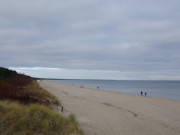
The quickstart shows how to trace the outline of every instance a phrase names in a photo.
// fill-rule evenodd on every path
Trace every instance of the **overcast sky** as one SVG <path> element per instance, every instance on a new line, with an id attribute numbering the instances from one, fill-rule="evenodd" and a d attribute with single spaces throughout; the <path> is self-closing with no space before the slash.
<path id="1" fill-rule="evenodd" d="M 180 0 L 14 0 L 0 0 L 0 66 L 7 67 L 32 76 L 39 77 L 85 79 L 95 79 L 146 80 L 180 80 Z"/>

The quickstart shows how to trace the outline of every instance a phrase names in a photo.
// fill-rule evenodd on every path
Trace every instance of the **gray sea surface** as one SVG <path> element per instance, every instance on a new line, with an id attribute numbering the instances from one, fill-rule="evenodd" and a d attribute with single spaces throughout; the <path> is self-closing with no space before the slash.
<path id="1" fill-rule="evenodd" d="M 164 98 L 180 100 L 180 81 L 150 81 L 144 80 L 146 81 L 134 80 L 95 80 L 77 79 L 63 79 L 61 80 L 52 80 L 54 81 L 73 85 L 86 87 L 91 88 L 98 88 L 104 90 L 108 90 L 120 92 L 129 93 L 140 95 L 140 92 L 143 91 L 143 93 L 147 92 L 147 96 L 159 97 Z"/>

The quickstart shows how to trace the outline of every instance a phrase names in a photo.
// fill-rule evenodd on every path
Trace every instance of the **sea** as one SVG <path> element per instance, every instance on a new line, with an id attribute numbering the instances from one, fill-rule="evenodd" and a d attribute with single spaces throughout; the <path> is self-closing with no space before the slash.
<path id="1" fill-rule="evenodd" d="M 143 80 L 98 80 L 80 79 L 61 79 L 59 80 L 52 80 L 54 81 L 62 83 L 74 85 L 84 87 L 100 89 L 104 90 L 108 90 L 112 91 L 128 93 L 133 94 L 140 95 L 140 92 L 143 91 L 143 93 L 147 92 L 147 96 L 150 96 L 164 98 L 179 100 L 180 100 L 180 81 L 161 81 L 157 80 L 153 81 L 145 80 L 141 81 Z"/>

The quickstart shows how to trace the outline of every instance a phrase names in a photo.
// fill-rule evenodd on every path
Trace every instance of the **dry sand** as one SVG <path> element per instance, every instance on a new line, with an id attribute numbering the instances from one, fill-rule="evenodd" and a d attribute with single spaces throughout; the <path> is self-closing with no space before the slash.
<path id="1" fill-rule="evenodd" d="M 140 95 L 127 94 L 118 92 L 107 91 L 88 88 L 81 88 L 77 86 L 62 84 L 50 81 L 42 80 L 40 83 L 41 87 L 42 87 L 49 91 L 59 98 L 65 110 L 64 111 L 65 115 L 72 113 L 76 115 L 78 121 L 85 135 L 180 135 L 180 100 L 172 100 L 159 98 L 138 96 Z"/>

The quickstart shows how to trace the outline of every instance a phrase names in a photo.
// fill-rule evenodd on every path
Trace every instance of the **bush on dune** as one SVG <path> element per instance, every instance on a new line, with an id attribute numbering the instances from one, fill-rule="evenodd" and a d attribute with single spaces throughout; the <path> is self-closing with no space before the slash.
<path id="1" fill-rule="evenodd" d="M 2 67 L 0 67 L 0 80 L 3 80 L 7 78 L 8 77 L 12 76 L 17 75 L 17 72 L 15 71 L 10 70 Z"/>
<path id="2" fill-rule="evenodd" d="M 0 99 L 10 98 L 11 99 L 16 99 L 17 93 L 17 87 L 16 87 L 13 85 L 5 81 L 1 80 L 0 81 Z"/>
<path id="3" fill-rule="evenodd" d="M 22 87 L 27 85 L 30 84 L 33 79 L 30 77 L 22 74 L 19 74 L 6 78 L 6 81 L 13 85 L 17 86 L 18 87 Z"/>
<path id="4" fill-rule="evenodd" d="M 40 87 L 36 80 L 28 76 L 20 74 L 18 74 L 7 78 L 4 80 L 0 80 L 0 99 L 4 99 L 6 98 L 11 99 L 18 100 L 22 102 L 27 104 L 28 103 L 39 103 L 48 105 L 53 104 L 59 105 L 59 102 L 56 97 L 49 92 L 48 92 Z"/>

